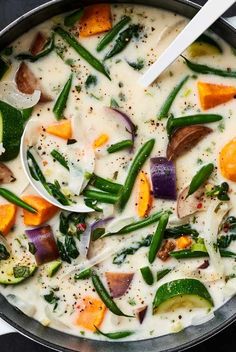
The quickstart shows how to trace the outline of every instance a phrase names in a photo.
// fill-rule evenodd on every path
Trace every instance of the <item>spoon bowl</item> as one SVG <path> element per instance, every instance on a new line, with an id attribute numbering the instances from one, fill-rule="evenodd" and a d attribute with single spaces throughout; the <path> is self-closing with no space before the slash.
<path id="1" fill-rule="evenodd" d="M 83 198 L 81 198 L 82 203 L 77 203 L 70 205 L 62 205 L 59 201 L 49 194 L 40 181 L 35 180 L 32 176 L 29 167 L 27 157 L 27 149 L 35 144 L 27 142 L 29 132 L 31 134 L 32 142 L 34 138 L 38 139 L 37 138 L 38 134 L 36 128 L 35 129 L 36 124 L 36 120 L 32 119 L 26 124 L 24 132 L 21 139 L 20 152 L 21 163 L 25 174 L 29 181 L 31 185 L 38 194 L 50 203 L 56 206 L 61 209 L 71 212 L 78 212 L 80 213 L 91 212 L 95 211 L 93 209 L 86 206 L 83 202 Z"/>

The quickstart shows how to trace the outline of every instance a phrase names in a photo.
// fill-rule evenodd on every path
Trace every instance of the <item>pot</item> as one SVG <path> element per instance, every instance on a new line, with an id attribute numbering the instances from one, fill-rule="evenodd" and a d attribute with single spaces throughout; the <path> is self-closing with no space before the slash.
<path id="1" fill-rule="evenodd" d="M 17 309 L 10 305 L 2 295 L 0 295 L 0 317 L 4 322 L 4 327 L 2 324 L 2 332 L 8 332 L 17 331 L 41 344 L 53 349 L 66 352 L 78 351 L 83 352 L 120 352 L 125 350 L 127 352 L 143 352 L 180 351 L 193 346 L 216 334 L 236 320 L 236 296 L 215 312 L 215 317 L 208 322 L 197 326 L 191 326 L 178 333 L 135 342 L 110 342 L 98 341 L 72 336 L 41 325 L 41 324 L 25 315 Z M 53 0 L 48 3 L 42 5 L 19 18 L 0 32 L 0 50 L 1 50 L 22 34 L 31 28 L 57 14 L 78 8 L 81 5 L 87 5 L 98 1 L 58 0 Z M 187 0 L 135 0 L 136 3 L 158 7 L 175 12 L 190 18 L 194 16 L 201 7 Z M 236 31 L 225 19 L 220 19 L 213 25 L 212 29 L 232 46 L 236 48 Z M 110 2 L 120 3 L 129 1 L 115 0 Z"/>

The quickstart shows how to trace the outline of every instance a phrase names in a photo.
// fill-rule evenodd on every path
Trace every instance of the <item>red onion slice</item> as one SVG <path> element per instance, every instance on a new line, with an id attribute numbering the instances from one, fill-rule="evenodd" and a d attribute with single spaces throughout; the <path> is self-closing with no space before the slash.
<path id="1" fill-rule="evenodd" d="M 137 126 L 133 123 L 131 119 L 127 114 L 123 112 L 118 109 L 114 108 L 111 108 L 107 107 L 107 109 L 116 113 L 118 117 L 122 119 L 125 123 L 127 132 L 131 134 L 131 138 L 134 144 L 134 142 L 136 136 Z"/>
<path id="2" fill-rule="evenodd" d="M 36 250 L 35 254 L 35 258 L 38 265 L 44 264 L 50 262 L 59 258 L 59 253 L 54 236 L 52 231 L 51 226 L 47 225 L 42 227 L 41 227 L 30 230 L 26 230 L 25 232 L 29 239 L 34 245 Z"/>
<path id="3" fill-rule="evenodd" d="M 151 165 L 150 167 L 151 171 L 151 175 L 153 190 L 154 197 L 163 199 L 172 200 L 176 200 L 177 196 L 176 191 L 176 174 L 174 162 L 163 157 L 157 157 L 155 158 L 151 158 Z"/>
<path id="4" fill-rule="evenodd" d="M 91 225 L 91 237 L 92 241 L 94 241 L 102 236 L 105 232 L 105 228 L 108 222 L 109 222 L 115 218 L 113 217 L 107 217 L 109 218 L 101 219 L 100 219 L 95 222 Z"/>

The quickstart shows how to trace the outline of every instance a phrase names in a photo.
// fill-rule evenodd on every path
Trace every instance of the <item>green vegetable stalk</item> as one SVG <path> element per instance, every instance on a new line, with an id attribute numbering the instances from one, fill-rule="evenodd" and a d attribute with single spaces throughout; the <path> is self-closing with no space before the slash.
<path id="1" fill-rule="evenodd" d="M 32 213 L 37 213 L 37 210 L 22 200 L 20 198 L 10 191 L 4 188 L 0 188 L 0 196 L 7 200 L 11 203 L 16 205 Z"/>
<path id="2" fill-rule="evenodd" d="M 201 168 L 196 174 L 193 178 L 190 184 L 188 193 L 187 197 L 194 193 L 195 192 L 208 180 L 214 169 L 214 165 L 211 163 L 209 163 Z"/>
<path id="3" fill-rule="evenodd" d="M 122 141 L 112 145 L 106 149 L 109 154 L 117 152 L 125 149 L 132 148 L 133 146 L 133 141 L 131 140 L 124 140 Z"/>
<path id="4" fill-rule="evenodd" d="M 54 106 L 53 109 L 54 114 L 57 120 L 61 120 L 64 116 L 63 117 L 63 113 L 66 107 L 66 105 L 70 91 L 72 83 L 73 75 L 71 74 L 63 89 L 58 97 Z"/>
<path id="5" fill-rule="evenodd" d="M 157 253 L 160 248 L 164 237 L 164 233 L 169 219 L 169 212 L 168 214 L 167 212 L 163 214 L 160 219 L 156 230 L 153 236 L 151 244 L 149 250 L 148 257 L 149 263 L 153 263 L 156 257 Z"/>

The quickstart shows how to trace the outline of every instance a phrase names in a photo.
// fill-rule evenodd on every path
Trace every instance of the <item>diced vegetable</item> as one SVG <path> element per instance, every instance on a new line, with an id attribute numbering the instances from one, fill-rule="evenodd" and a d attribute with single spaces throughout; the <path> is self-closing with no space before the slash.
<path id="1" fill-rule="evenodd" d="M 145 267 L 140 268 L 141 273 L 144 280 L 148 285 L 152 285 L 154 283 L 154 279 L 153 274 L 150 268 L 150 267 L 147 266 Z"/>
<path id="2" fill-rule="evenodd" d="M 86 269 L 82 271 L 78 274 L 75 274 L 74 276 L 74 280 L 82 280 L 89 279 L 92 275 L 92 269 L 90 268 L 88 269 Z"/>
<path id="3" fill-rule="evenodd" d="M 64 25 L 68 27 L 72 27 L 78 22 L 79 22 L 84 13 L 84 9 L 82 8 L 79 9 L 68 15 L 64 18 Z"/>
<path id="4" fill-rule="evenodd" d="M 123 140 L 123 141 L 113 144 L 109 147 L 108 146 L 107 151 L 109 154 L 114 153 L 120 151 L 124 149 L 128 149 L 133 148 L 133 141 L 131 140 Z"/>
<path id="5" fill-rule="evenodd" d="M 145 306 L 142 306 L 144 307 L 141 307 L 136 310 L 136 314 L 140 323 L 141 324 L 142 324 L 147 312 L 147 308 L 149 307 Z"/>
<path id="6" fill-rule="evenodd" d="M 26 64 L 23 61 L 20 66 L 16 74 L 15 80 L 17 85 L 17 87 L 22 93 L 29 94 L 33 94 L 35 90 L 37 90 L 41 91 L 40 103 L 41 102 L 50 102 L 52 99 L 47 94 L 43 92 L 40 82 Z"/>
<path id="7" fill-rule="evenodd" d="M 34 245 L 36 249 L 35 256 L 36 261 L 38 265 L 41 265 L 55 260 L 59 258 L 59 253 L 53 233 L 51 227 L 48 225 L 39 228 L 35 228 L 31 230 L 25 230 L 25 232 L 29 239 Z"/>
<path id="8" fill-rule="evenodd" d="M 25 202 L 13 193 L 10 191 L 4 188 L 0 188 L 0 196 L 1 196 L 7 200 L 11 203 L 16 205 L 32 213 L 36 213 L 37 211 L 36 209 L 27 203 Z"/>
<path id="9" fill-rule="evenodd" d="M 163 105 L 162 105 L 161 109 L 159 113 L 158 119 L 160 120 L 167 117 L 170 109 L 176 97 L 185 83 L 186 83 L 189 77 L 188 75 L 181 80 L 179 84 L 178 83 L 170 93 Z"/>
<path id="10" fill-rule="evenodd" d="M 23 126 L 22 117 L 20 111 L 16 109 L 8 104 L 0 100 L 0 142 L 5 150 L 5 152 L 0 155 L 0 161 L 9 161 L 17 157 L 20 147 L 20 141 L 23 131 Z"/>
<path id="11" fill-rule="evenodd" d="M 9 69 L 9 65 L 1 56 L 0 58 L 0 80 L 2 79 L 5 74 L 8 70 Z"/>
<path id="12" fill-rule="evenodd" d="M 187 307 L 194 308 L 211 308 L 214 306 L 214 302 L 207 289 L 199 280 L 193 279 L 180 279 L 166 283 L 159 287 L 156 293 L 153 303 L 153 314 L 170 312 L 175 308 Z"/>
<path id="13" fill-rule="evenodd" d="M 151 193 L 150 184 L 147 175 L 142 171 L 141 170 L 138 176 L 138 191 L 137 208 L 137 212 L 139 217 L 142 217 L 147 216 L 151 208 L 152 202 L 152 197 Z"/>
<path id="14" fill-rule="evenodd" d="M 214 170 L 214 165 L 211 163 L 209 163 L 201 168 L 195 175 L 192 179 L 191 183 L 190 184 L 187 197 L 191 195 L 195 192 L 207 181 Z"/>
<path id="15" fill-rule="evenodd" d="M 227 179 L 235 182 L 236 180 L 236 139 L 234 139 L 230 141 L 221 149 L 219 160 L 220 164 L 220 169 L 223 176 Z"/>
<path id="16" fill-rule="evenodd" d="M 130 316 L 123 313 L 116 304 L 110 296 L 99 277 L 99 276 L 93 273 L 92 276 L 92 281 L 95 289 L 97 293 L 108 309 L 114 314 L 120 316 L 128 317 L 132 317 L 134 316 Z"/>
<path id="17" fill-rule="evenodd" d="M 178 249 L 185 249 L 191 246 L 192 242 L 192 239 L 188 236 L 183 236 L 179 237 L 176 241 L 176 244 Z"/>
<path id="18" fill-rule="evenodd" d="M 44 49 L 47 42 L 47 38 L 46 37 L 42 32 L 38 32 L 35 37 L 31 45 L 30 49 L 30 53 L 34 56 L 38 54 Z"/>
<path id="19" fill-rule="evenodd" d="M 0 164 L 0 184 L 6 184 L 14 182 L 17 179 L 14 176 L 14 174 L 12 172 L 5 164 L 1 163 Z"/>
<path id="20" fill-rule="evenodd" d="M 68 170 L 69 170 L 68 162 L 67 161 L 62 154 L 55 149 L 53 149 L 51 153 L 52 157 L 57 161 L 65 168 Z"/>
<path id="21" fill-rule="evenodd" d="M 72 131 L 71 122 L 70 120 L 66 120 L 59 123 L 47 126 L 46 128 L 46 132 L 48 133 L 56 136 L 67 140 L 72 138 Z"/>
<path id="22" fill-rule="evenodd" d="M 88 37 L 97 34 L 105 32 L 111 29 L 112 27 L 111 12 L 111 8 L 109 4 L 95 4 L 85 8 L 84 11 L 83 15 L 79 22 L 79 33 L 81 37 Z"/>
<path id="23" fill-rule="evenodd" d="M 121 32 L 120 33 L 115 42 L 113 47 L 105 56 L 104 60 L 105 60 L 109 59 L 118 54 L 125 49 L 132 39 L 133 38 L 138 38 L 139 32 L 141 28 L 140 25 L 131 24 L 128 28 Z"/>
<path id="24" fill-rule="evenodd" d="M 234 70 L 229 70 L 225 69 L 225 70 L 205 65 L 195 63 L 182 56 L 185 61 L 187 66 L 193 71 L 197 73 L 206 74 L 211 74 L 223 77 L 230 77 L 235 78 L 236 76 L 236 71 Z"/>
<path id="25" fill-rule="evenodd" d="M 24 224 L 28 226 L 38 226 L 48 221 L 55 215 L 58 210 L 58 208 L 41 197 L 36 195 L 26 195 L 22 197 L 24 201 L 35 209 L 36 209 L 37 213 L 34 214 L 26 210 L 23 211 L 24 217 Z"/>
<path id="26" fill-rule="evenodd" d="M 55 32 L 62 37 L 62 39 L 66 41 L 79 55 L 93 67 L 98 71 L 105 75 L 110 81 L 110 77 L 105 68 L 103 64 L 97 59 L 86 49 L 77 41 L 75 37 L 70 34 L 70 33 L 65 31 L 64 29 L 60 27 L 55 27 Z"/>
<path id="27" fill-rule="evenodd" d="M 94 140 L 93 144 L 93 148 L 96 149 L 103 146 L 108 142 L 109 138 L 110 137 L 106 134 L 101 134 L 99 137 Z"/>
<path id="28" fill-rule="evenodd" d="M 9 258 L 8 260 L 1 261 L 0 282 L 0 284 L 5 285 L 13 285 L 18 284 L 24 281 L 33 275 L 37 269 L 36 265 L 23 262 L 19 262 L 17 259 L 13 258 Z"/>
<path id="29" fill-rule="evenodd" d="M 52 277 L 58 272 L 62 265 L 62 261 L 59 259 L 54 261 L 53 261 L 45 265 L 45 268 L 48 276 L 51 277 Z"/>
<path id="30" fill-rule="evenodd" d="M 156 157 L 151 159 L 151 167 L 150 165 L 153 194 L 155 198 L 167 199 L 172 200 L 176 200 L 176 175 L 175 166 L 173 162 L 163 157 Z"/>
<path id="31" fill-rule="evenodd" d="M 198 90 L 201 106 L 203 110 L 205 110 L 210 109 L 219 105 L 227 102 L 235 98 L 236 94 L 236 87 L 232 86 L 228 86 L 217 84 L 213 84 L 205 82 L 198 82 Z"/>
<path id="32" fill-rule="evenodd" d="M 89 199 L 98 201 L 103 203 L 114 204 L 118 201 L 118 196 L 113 194 L 91 190 L 85 190 L 83 193 L 84 197 Z"/>
<path id="33" fill-rule="evenodd" d="M 131 18 L 128 16 L 124 16 L 102 39 L 98 44 L 97 47 L 97 51 L 99 52 L 103 50 L 115 37 L 120 31 L 122 29 L 126 26 L 126 24 L 130 22 Z"/>
<path id="34" fill-rule="evenodd" d="M 202 196 L 204 195 L 204 190 L 202 187 L 192 194 L 192 195 L 188 196 L 189 189 L 189 185 L 188 187 L 186 187 L 179 193 L 177 201 L 177 213 L 179 218 L 184 218 L 195 213 L 195 212 L 203 210 Z"/>
<path id="35" fill-rule="evenodd" d="M 61 120 L 64 117 L 63 114 L 66 107 L 67 102 L 69 95 L 72 83 L 73 76 L 71 73 L 70 77 L 63 88 L 57 99 L 53 108 L 53 111 L 55 116 L 57 120 Z"/>
<path id="36" fill-rule="evenodd" d="M 156 230 L 152 238 L 152 239 L 149 250 L 148 257 L 149 263 L 153 263 L 156 257 L 157 253 L 161 246 L 164 235 L 164 232 L 167 226 L 169 218 L 169 213 L 167 212 L 163 214 L 160 219 Z"/>
<path id="37" fill-rule="evenodd" d="M 134 335 L 134 331 L 128 331 L 130 330 L 123 331 L 119 331 L 115 332 L 107 333 L 102 332 L 101 330 L 96 327 L 97 332 L 102 335 L 110 339 L 115 340 L 127 337 L 132 335 L 133 333 Z"/>
<path id="38" fill-rule="evenodd" d="M 136 178 L 140 170 L 147 159 L 151 153 L 155 143 L 155 139 L 150 139 L 152 140 L 147 141 L 140 149 L 133 160 L 131 165 L 121 193 L 118 202 L 118 207 L 121 212 L 124 208 L 130 197 Z"/>
<path id="39" fill-rule="evenodd" d="M 227 182 L 224 182 L 220 185 L 213 186 L 211 185 L 206 185 L 206 191 L 205 193 L 207 197 L 216 197 L 220 200 L 222 201 L 226 201 L 230 200 L 228 193 L 229 191 L 229 186 Z"/>
<path id="40" fill-rule="evenodd" d="M 191 57 L 203 56 L 208 55 L 212 55 L 221 54 L 223 51 L 221 47 L 216 40 L 215 40 L 211 37 L 205 34 L 202 34 L 193 42 L 188 49 L 188 51 Z"/>
<path id="41" fill-rule="evenodd" d="M 17 207 L 13 204 L 0 204 L 0 233 L 4 235 L 5 236 L 10 232 L 13 227 L 15 223 Z"/>
<path id="42" fill-rule="evenodd" d="M 211 123 L 219 121 L 223 119 L 224 118 L 220 115 L 216 114 L 199 114 L 195 115 L 185 116 L 182 117 L 174 118 L 172 114 L 167 121 L 167 125 L 166 127 L 169 138 L 177 128 L 193 125 L 195 125 L 207 123 Z"/>
<path id="43" fill-rule="evenodd" d="M 108 286 L 111 294 L 113 298 L 117 298 L 123 296 L 129 288 L 131 283 L 133 279 L 134 273 L 126 273 L 110 272 L 106 272 L 105 274 Z"/>
<path id="44" fill-rule="evenodd" d="M 109 223 L 112 219 L 113 221 L 114 217 L 107 217 L 109 218 L 101 219 L 100 219 L 94 222 L 91 226 L 91 237 L 92 241 L 95 241 L 101 237 L 105 232 L 105 228 L 108 222 Z"/>
<path id="45" fill-rule="evenodd" d="M 166 261 L 170 256 L 170 252 L 174 250 L 176 246 L 176 244 L 174 240 L 170 239 L 166 240 L 164 240 L 162 245 L 158 252 L 157 253 L 157 257 L 163 261 Z"/>
<path id="46" fill-rule="evenodd" d="M 200 141 L 206 136 L 212 132 L 212 129 L 209 128 L 205 126 L 198 125 L 188 126 L 177 129 L 172 135 L 167 148 L 167 152 L 166 152 L 168 160 L 173 160 L 180 156 L 184 153 L 192 149 Z"/>
<path id="47" fill-rule="evenodd" d="M 92 331 L 96 331 L 96 327 L 100 326 L 105 316 L 106 311 L 106 307 L 104 303 L 99 299 L 95 297 L 91 296 L 85 296 L 79 303 L 77 307 L 78 311 L 78 315 L 76 318 L 76 324 L 88 330 Z"/>

